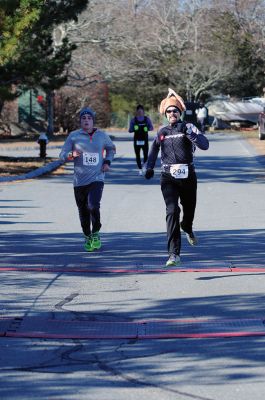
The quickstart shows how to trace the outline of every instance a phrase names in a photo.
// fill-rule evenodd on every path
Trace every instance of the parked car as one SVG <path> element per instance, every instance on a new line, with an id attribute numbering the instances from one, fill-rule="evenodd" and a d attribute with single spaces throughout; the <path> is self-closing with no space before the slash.
<path id="1" fill-rule="evenodd" d="M 228 123 L 237 122 L 243 125 L 256 125 L 260 114 L 263 110 L 263 106 L 255 102 L 249 101 L 237 101 L 217 100 L 219 101 L 214 101 L 207 104 L 209 110 L 209 114 L 214 117 Z"/>

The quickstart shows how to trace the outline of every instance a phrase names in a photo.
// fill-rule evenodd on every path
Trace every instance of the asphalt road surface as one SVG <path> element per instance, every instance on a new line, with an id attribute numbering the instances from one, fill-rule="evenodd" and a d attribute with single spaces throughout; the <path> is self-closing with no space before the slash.
<path id="1" fill-rule="evenodd" d="M 265 396 L 265 352 L 264 303 L 265 271 L 264 267 L 265 241 L 264 201 L 265 197 L 265 166 L 253 148 L 240 136 L 222 133 L 209 135 L 210 147 L 206 152 L 196 150 L 196 161 L 198 180 L 198 202 L 194 226 L 200 245 L 192 247 L 182 238 L 181 266 L 173 271 L 165 272 L 164 266 L 166 259 L 165 209 L 159 184 L 159 167 L 153 180 L 147 181 L 137 174 L 131 139 L 117 132 L 115 136 L 117 155 L 107 176 L 102 202 L 102 250 L 90 254 L 83 251 L 83 241 L 72 189 L 72 165 L 67 163 L 64 175 L 43 177 L 22 182 L 2 183 L 0 189 L 1 256 L 0 261 L 1 286 L 0 295 L 0 399 L 87 400 L 133 400 L 137 399 L 164 400 L 263 400 Z M 190 336 L 178 336 L 175 332 L 190 332 Z M 88 326 L 92 338 L 86 337 Z M 214 335 L 221 330 L 229 334 Z"/>

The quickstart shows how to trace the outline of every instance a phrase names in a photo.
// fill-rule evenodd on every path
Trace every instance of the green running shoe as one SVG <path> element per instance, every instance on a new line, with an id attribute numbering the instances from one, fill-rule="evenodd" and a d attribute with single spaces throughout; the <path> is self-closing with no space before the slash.
<path id="1" fill-rule="evenodd" d="M 92 237 L 92 235 L 88 235 L 90 236 L 86 236 L 85 239 L 85 243 L 84 247 L 86 251 L 91 252 L 94 250 L 93 242 Z"/>
<path id="2" fill-rule="evenodd" d="M 99 232 L 94 232 L 96 233 L 92 233 L 92 245 L 94 249 L 100 249 L 101 247 L 101 242 Z"/>
<path id="3" fill-rule="evenodd" d="M 166 263 L 166 267 L 176 266 L 180 264 L 180 257 L 178 255 L 172 254 L 171 256 L 170 254 L 168 261 Z"/>

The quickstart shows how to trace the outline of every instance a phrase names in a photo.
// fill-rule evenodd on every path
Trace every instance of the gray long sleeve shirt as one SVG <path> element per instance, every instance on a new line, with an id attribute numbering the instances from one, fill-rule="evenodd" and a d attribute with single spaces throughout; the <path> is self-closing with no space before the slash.
<path id="1" fill-rule="evenodd" d="M 115 146 L 108 135 L 106 133 L 96 129 L 91 135 L 81 129 L 79 129 L 70 133 L 63 146 L 59 156 L 62 161 L 67 161 L 69 152 L 76 150 L 82 154 L 74 159 L 74 179 L 73 186 L 84 186 L 96 181 L 103 181 L 104 183 L 105 173 L 101 170 L 104 163 L 110 164 L 114 157 L 115 151 Z"/>

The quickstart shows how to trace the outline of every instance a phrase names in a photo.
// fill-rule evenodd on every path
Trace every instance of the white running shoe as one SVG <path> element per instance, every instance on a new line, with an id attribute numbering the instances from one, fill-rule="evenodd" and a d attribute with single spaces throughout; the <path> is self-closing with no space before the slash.
<path id="1" fill-rule="evenodd" d="M 141 168 L 139 171 L 139 176 L 143 176 L 143 172 Z"/>
<path id="2" fill-rule="evenodd" d="M 194 246 L 198 244 L 198 240 L 194 233 L 195 232 L 190 232 L 192 233 L 186 233 L 186 236 L 188 241 L 191 246 Z"/>
<path id="3" fill-rule="evenodd" d="M 193 231 L 191 233 L 187 233 L 183 228 L 182 223 L 180 223 L 180 227 L 182 231 L 186 234 L 186 237 L 188 241 L 191 246 L 194 246 L 198 244 L 198 239 Z"/>
<path id="4" fill-rule="evenodd" d="M 181 261 L 180 262 L 180 257 L 178 255 L 172 254 L 171 256 L 170 254 L 168 261 L 166 263 L 166 267 L 175 266 L 179 265 Z"/>

